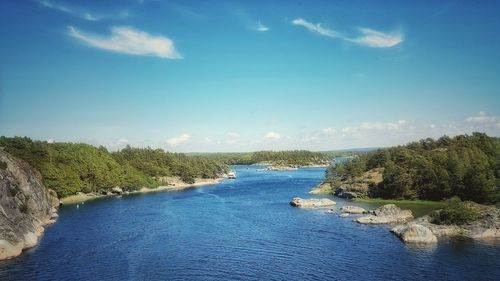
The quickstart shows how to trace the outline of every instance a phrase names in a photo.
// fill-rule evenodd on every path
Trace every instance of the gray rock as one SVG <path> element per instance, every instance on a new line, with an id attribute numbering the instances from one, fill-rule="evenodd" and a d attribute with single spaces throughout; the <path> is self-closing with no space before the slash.
<path id="1" fill-rule="evenodd" d="M 117 194 L 119 195 L 123 194 L 123 192 L 122 188 L 121 188 L 117 186 L 115 188 L 114 186 L 111 190 L 112 195 L 113 194 Z"/>
<path id="2" fill-rule="evenodd" d="M 334 192 L 334 195 L 340 198 L 347 199 L 362 198 L 366 198 L 367 196 L 367 194 L 363 192 L 359 192 L 348 190 L 347 189 L 342 187 L 338 187 Z"/>
<path id="3" fill-rule="evenodd" d="M 0 149 L 0 161 L 7 164 L 6 169 L 0 167 L 0 260 L 11 258 L 17 256 L 25 249 L 35 246 L 38 241 L 38 237 L 43 233 L 45 225 L 53 223 L 57 218 L 57 208 L 59 205 L 59 201 L 54 191 L 45 188 L 42 183 L 41 175 L 34 169 L 25 162 L 16 158 L 4 151 Z"/>
<path id="4" fill-rule="evenodd" d="M 411 243 L 428 244 L 437 243 L 437 238 L 430 229 L 426 227 L 419 224 L 411 223 L 400 225 L 395 227 L 390 231 L 395 234 L 402 240 L 406 243 Z"/>
<path id="5" fill-rule="evenodd" d="M 356 206 L 343 206 L 345 207 L 341 207 L 340 210 L 342 213 L 355 214 L 364 214 L 369 213 L 366 210 L 360 207 Z"/>
<path id="6" fill-rule="evenodd" d="M 356 219 L 355 221 L 359 223 L 368 224 L 385 224 L 392 223 L 405 222 L 414 218 L 410 210 L 403 210 L 393 204 L 387 204 L 376 209 L 373 215 L 364 216 Z"/>
<path id="7" fill-rule="evenodd" d="M 337 203 L 327 198 L 322 198 L 318 199 L 314 198 L 310 199 L 294 198 L 290 201 L 290 205 L 301 208 L 322 208 L 332 206 L 336 204 Z"/>

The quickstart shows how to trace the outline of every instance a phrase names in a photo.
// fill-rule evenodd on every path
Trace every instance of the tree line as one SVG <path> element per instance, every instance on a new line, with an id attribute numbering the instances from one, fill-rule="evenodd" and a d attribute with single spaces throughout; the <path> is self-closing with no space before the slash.
<path id="1" fill-rule="evenodd" d="M 408 199 L 443 200 L 457 196 L 462 200 L 468 200 L 480 203 L 494 203 L 500 201 L 500 138 L 490 137 L 483 133 L 474 133 L 470 135 L 459 135 L 452 138 L 444 136 L 436 140 L 429 138 L 407 144 L 407 145 L 378 150 L 365 154 L 346 162 L 330 166 L 326 173 L 327 180 L 337 185 L 343 182 L 353 182 L 364 173 L 376 168 L 383 168 L 383 181 L 377 184 L 372 184 L 369 188 L 369 196 L 391 199 Z"/>
<path id="2" fill-rule="evenodd" d="M 117 186 L 130 191 L 139 189 L 143 187 L 154 188 L 161 184 L 161 177 L 177 176 L 187 183 L 193 183 L 195 178 L 217 178 L 227 171 L 227 165 L 215 160 L 202 157 L 190 157 L 183 154 L 166 152 L 161 149 L 141 148 L 132 148 L 128 146 L 118 152 L 109 152 L 104 146 L 96 147 L 88 144 L 74 143 L 50 143 L 43 141 L 34 141 L 26 137 L 2 137 L 0 139 L 0 147 L 9 153 L 28 162 L 41 173 L 45 186 L 57 192 L 58 196 L 62 197 L 82 192 L 86 193 L 104 190 Z"/>
<path id="3" fill-rule="evenodd" d="M 291 150 L 287 151 L 262 151 L 243 153 L 211 153 L 197 154 L 211 159 L 215 159 L 230 165 L 248 165 L 265 163 L 269 164 L 278 165 L 305 166 L 325 164 L 329 164 L 333 157 L 324 153 L 318 152 L 313 152 L 305 150 Z"/>

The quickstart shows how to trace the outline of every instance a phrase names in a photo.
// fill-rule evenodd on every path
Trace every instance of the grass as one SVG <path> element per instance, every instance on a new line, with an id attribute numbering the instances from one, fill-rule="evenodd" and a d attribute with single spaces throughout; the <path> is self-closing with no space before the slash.
<path id="1" fill-rule="evenodd" d="M 437 201 L 415 200 L 396 200 L 392 199 L 370 198 L 358 198 L 353 200 L 355 202 L 367 204 L 374 208 L 387 204 L 394 204 L 403 209 L 410 209 L 415 217 L 419 217 L 430 213 L 435 210 L 441 209 L 445 207 L 446 203 L 442 201 Z"/>

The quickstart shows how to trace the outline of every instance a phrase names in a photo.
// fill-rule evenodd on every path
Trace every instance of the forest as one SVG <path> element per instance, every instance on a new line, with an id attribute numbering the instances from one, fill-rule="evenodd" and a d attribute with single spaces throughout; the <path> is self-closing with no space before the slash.
<path id="1" fill-rule="evenodd" d="M 0 139 L 0 148 L 11 154 L 28 162 L 41 173 L 45 186 L 56 191 L 59 197 L 63 197 L 81 192 L 87 193 L 98 192 L 117 186 L 129 191 L 137 190 L 143 187 L 154 188 L 165 183 L 163 177 L 175 176 L 187 183 L 194 183 L 196 178 L 218 178 L 229 170 L 228 165 L 266 163 L 304 166 L 328 163 L 330 157 L 320 153 L 301 150 L 289 151 L 264 151 L 249 153 L 225 153 L 187 154 L 167 152 L 162 149 L 144 148 L 133 148 L 129 146 L 117 151 L 111 152 L 102 146 L 96 147 L 88 144 L 63 142 L 50 143 L 45 141 L 32 140 L 26 137 L 2 137 Z"/>
<path id="2" fill-rule="evenodd" d="M 444 136 L 436 140 L 428 138 L 402 146 L 381 149 L 357 156 L 353 160 L 331 166 L 327 169 L 326 178 L 334 186 L 340 186 L 345 183 L 356 184 L 356 180 L 372 171 L 383 171 L 382 178 L 380 182 L 370 184 L 368 196 L 374 198 L 401 199 L 444 200 L 456 196 L 463 200 L 468 200 L 480 203 L 497 203 L 500 199 L 500 138 L 490 137 L 483 133 L 474 133 L 470 135 L 459 135 L 452 138 Z"/>
<path id="3" fill-rule="evenodd" d="M 166 152 L 160 149 L 142 148 L 132 148 L 128 146 L 120 151 L 110 153 L 105 147 L 95 147 L 89 144 L 37 141 L 24 137 L 0 137 L 0 147 L 11 154 L 28 162 L 40 172 L 45 186 L 56 191 L 59 197 L 63 197 L 81 192 L 87 193 L 96 192 L 118 186 L 130 191 L 139 189 L 143 187 L 154 188 L 161 184 L 161 177 L 168 176 L 177 176 L 187 183 L 193 183 L 195 178 L 216 178 L 222 175 L 227 169 L 226 165 L 218 161 L 199 157 L 189 157 L 183 154 Z"/>
<path id="4" fill-rule="evenodd" d="M 200 153 L 195 155 L 203 156 L 211 159 L 215 159 L 229 165 L 241 165 L 264 164 L 280 165 L 301 166 L 305 166 L 329 164 L 333 156 L 319 152 L 313 152 L 305 150 L 290 150 L 288 151 L 262 151 L 243 153 Z"/>

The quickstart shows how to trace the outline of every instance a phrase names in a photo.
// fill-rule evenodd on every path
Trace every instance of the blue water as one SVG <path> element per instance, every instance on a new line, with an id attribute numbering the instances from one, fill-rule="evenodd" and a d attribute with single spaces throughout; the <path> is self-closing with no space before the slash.
<path id="1" fill-rule="evenodd" d="M 0 262 L 0 280 L 404 280 L 497 280 L 500 276 L 500 247 L 471 240 L 448 239 L 431 248 L 415 248 L 407 246 L 389 232 L 388 227 L 362 225 L 352 222 L 352 218 L 343 218 L 317 210 L 304 210 L 288 206 L 289 199 L 297 196 L 308 197 L 307 192 L 312 186 L 320 182 L 324 175 L 324 169 L 306 169 L 282 172 L 258 172 L 255 166 L 235 166 L 238 178 L 218 185 L 177 192 L 128 196 L 88 202 L 78 208 L 74 206 L 61 207 L 59 221 L 47 229 L 39 245 L 16 259 Z M 338 203 L 337 208 L 347 203 L 340 199 L 335 199 Z"/>

